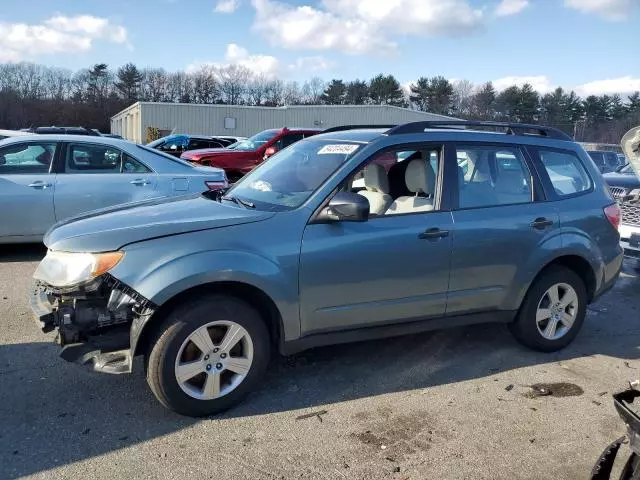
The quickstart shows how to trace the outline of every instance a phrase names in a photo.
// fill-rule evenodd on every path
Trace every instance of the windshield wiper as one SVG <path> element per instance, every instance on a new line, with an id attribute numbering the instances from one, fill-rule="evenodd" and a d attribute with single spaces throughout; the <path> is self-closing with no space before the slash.
<path id="1" fill-rule="evenodd" d="M 251 208 L 251 209 L 255 208 L 255 204 L 251 202 L 237 198 L 239 197 L 229 196 L 226 195 L 221 197 L 222 201 L 223 200 L 231 201 L 246 208 Z"/>

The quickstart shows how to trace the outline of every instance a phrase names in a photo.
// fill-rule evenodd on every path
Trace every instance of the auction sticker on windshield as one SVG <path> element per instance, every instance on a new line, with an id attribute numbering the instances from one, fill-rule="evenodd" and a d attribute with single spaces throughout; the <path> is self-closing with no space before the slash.
<path id="1" fill-rule="evenodd" d="M 352 153 L 358 149 L 359 145 L 351 144 L 335 144 L 331 145 L 326 145 L 319 150 L 317 154 L 343 154 L 347 155 Z"/>

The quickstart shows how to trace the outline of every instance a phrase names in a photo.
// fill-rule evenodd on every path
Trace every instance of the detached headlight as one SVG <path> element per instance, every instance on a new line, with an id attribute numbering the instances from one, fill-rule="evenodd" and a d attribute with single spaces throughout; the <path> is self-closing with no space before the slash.
<path id="1" fill-rule="evenodd" d="M 72 253 L 49 251 L 46 256 L 39 265 L 34 275 L 34 279 L 41 281 L 55 287 L 69 287 L 88 282 L 112 269 L 120 262 L 124 255 L 124 252 L 111 252 L 94 254 L 88 253 Z"/>

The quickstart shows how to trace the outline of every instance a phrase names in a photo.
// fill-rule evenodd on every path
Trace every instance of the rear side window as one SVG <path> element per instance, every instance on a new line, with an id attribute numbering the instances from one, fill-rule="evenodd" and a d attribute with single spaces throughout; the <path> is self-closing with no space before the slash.
<path id="1" fill-rule="evenodd" d="M 591 180 L 579 158 L 574 152 L 563 152 L 538 148 L 540 160 L 544 166 L 556 193 L 560 196 L 565 196 L 572 195 L 589 190 L 591 187 Z"/>
<path id="2" fill-rule="evenodd" d="M 455 147 L 458 163 L 459 195 L 459 208 L 476 208 L 529 203 L 533 202 L 533 181 L 522 152 L 516 148 L 505 146 L 473 145 L 472 146 L 459 145 Z"/>
<path id="3" fill-rule="evenodd" d="M 148 168 L 130 156 L 114 148 L 108 146 L 95 144 L 71 144 L 68 149 L 65 167 L 65 172 L 69 174 L 97 174 L 138 173 L 150 172 Z"/>

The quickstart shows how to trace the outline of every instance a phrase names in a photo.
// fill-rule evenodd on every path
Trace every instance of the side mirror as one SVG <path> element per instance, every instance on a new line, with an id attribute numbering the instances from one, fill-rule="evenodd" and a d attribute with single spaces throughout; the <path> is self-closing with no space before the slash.
<path id="1" fill-rule="evenodd" d="M 338 192 L 330 201 L 328 205 L 320 215 L 318 219 L 329 221 L 339 221 L 364 222 L 368 220 L 370 209 L 369 201 L 365 197 L 352 192 Z"/>
<path id="2" fill-rule="evenodd" d="M 270 146 L 265 150 L 264 159 L 266 159 L 272 156 L 278 152 L 278 151 L 277 147 L 273 146 Z"/>

